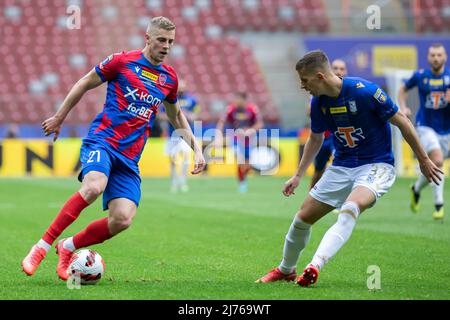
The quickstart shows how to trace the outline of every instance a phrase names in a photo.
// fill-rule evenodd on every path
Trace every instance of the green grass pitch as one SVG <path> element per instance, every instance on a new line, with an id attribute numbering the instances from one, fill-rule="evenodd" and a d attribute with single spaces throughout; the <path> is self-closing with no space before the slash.
<path id="1" fill-rule="evenodd" d="M 33 277 L 27 277 L 21 270 L 20 262 L 34 242 L 38 240 L 66 200 L 80 186 L 75 179 L 39 179 L 35 178 L 13 179 L 0 178 L 0 232 L 1 256 L 0 299 L 241 299 L 450 299 L 450 221 L 438 222 L 432 220 L 433 205 L 431 188 L 425 189 L 422 196 L 422 209 L 418 215 L 410 214 L 408 186 L 413 179 L 398 179 L 388 194 L 373 208 L 362 214 L 349 241 L 335 257 L 324 268 L 316 285 L 310 288 L 302 288 L 292 283 L 255 284 L 254 281 L 280 262 L 284 238 L 294 214 L 304 198 L 309 181 L 304 180 L 293 197 L 285 198 L 280 191 L 286 179 L 270 177 L 250 177 L 248 195 L 238 195 L 236 179 L 199 177 L 190 180 L 191 190 L 186 194 L 169 194 L 169 179 L 144 179 L 142 185 L 142 201 L 133 225 L 129 229 L 103 244 L 92 247 L 102 255 L 106 264 L 105 277 L 96 285 L 71 290 L 58 278 L 55 271 L 57 258 L 53 247 Z M 301 256 L 298 268 L 302 269 L 311 259 L 324 233 L 336 221 L 336 215 L 330 214 L 313 226 L 311 241 Z M 101 209 L 101 201 L 97 202 L 85 210 L 77 221 L 64 232 L 63 236 L 72 235 L 83 228 L 91 221 L 106 215 Z M 368 268 L 373 264 L 381 269 L 381 290 L 369 290 L 367 286 Z M 450 185 L 448 180 L 445 189 L 446 199 L 450 192 Z M 450 209 L 447 205 L 446 212 L 450 216 Z"/>

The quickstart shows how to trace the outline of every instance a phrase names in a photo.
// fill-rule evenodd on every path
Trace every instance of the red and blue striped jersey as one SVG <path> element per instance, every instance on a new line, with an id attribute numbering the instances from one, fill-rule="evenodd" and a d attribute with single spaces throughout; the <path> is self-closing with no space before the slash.
<path id="1" fill-rule="evenodd" d="M 244 107 L 240 108 L 235 104 L 230 104 L 227 109 L 223 117 L 224 122 L 233 128 L 234 130 L 239 129 L 248 129 L 255 125 L 262 117 L 257 106 L 251 103 L 246 103 Z M 243 143 L 247 147 L 250 143 L 250 136 L 243 136 L 239 134 L 234 136 L 234 143 Z"/>
<path id="2" fill-rule="evenodd" d="M 231 104 L 228 106 L 223 118 L 226 124 L 230 124 L 233 129 L 245 128 L 249 128 L 256 124 L 256 122 L 262 117 L 257 106 L 251 103 L 246 103 L 243 109 L 239 108 L 234 104 Z"/>
<path id="3" fill-rule="evenodd" d="M 141 50 L 117 53 L 109 56 L 94 68 L 102 80 L 108 82 L 106 98 L 103 111 L 99 113 L 92 123 L 85 141 L 99 143 L 118 152 L 131 160 L 138 162 L 150 132 L 160 105 L 164 100 L 172 104 L 177 103 L 178 78 L 173 68 L 164 64 L 156 66 L 146 59 Z"/>

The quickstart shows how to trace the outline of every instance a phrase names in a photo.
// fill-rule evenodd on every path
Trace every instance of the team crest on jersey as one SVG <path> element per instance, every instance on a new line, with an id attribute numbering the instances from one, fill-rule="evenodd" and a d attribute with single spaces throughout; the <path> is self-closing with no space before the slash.
<path id="1" fill-rule="evenodd" d="M 379 87 L 373 96 L 376 100 L 382 104 L 384 104 L 386 101 L 386 96 Z"/>
<path id="2" fill-rule="evenodd" d="M 160 85 L 162 86 L 166 83 L 167 77 L 165 74 L 160 74 L 158 80 Z"/>
<path id="3" fill-rule="evenodd" d="M 450 85 L 450 76 L 446 76 L 448 75 L 444 76 L 444 84 L 446 85 Z"/>
<path id="4" fill-rule="evenodd" d="M 357 111 L 357 109 L 356 102 L 352 100 L 353 101 L 349 101 L 349 109 L 351 113 L 356 113 Z"/>

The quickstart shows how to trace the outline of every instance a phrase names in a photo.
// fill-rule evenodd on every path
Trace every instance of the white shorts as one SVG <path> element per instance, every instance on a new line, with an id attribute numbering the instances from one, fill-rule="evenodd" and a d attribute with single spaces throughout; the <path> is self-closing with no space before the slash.
<path id="1" fill-rule="evenodd" d="M 436 133 L 434 129 L 424 126 L 418 126 L 416 130 L 419 137 L 421 143 L 426 152 L 429 153 L 433 150 L 439 149 L 443 152 L 444 159 L 450 157 L 449 151 L 450 147 L 449 148 L 450 140 L 450 134 L 444 135 L 440 135 Z"/>
<path id="2" fill-rule="evenodd" d="M 321 178 L 311 190 L 309 194 L 315 199 L 323 203 L 325 203 L 336 208 L 340 208 L 344 203 L 352 190 L 358 186 L 363 186 L 371 190 L 375 196 L 377 200 L 388 191 L 395 181 L 396 175 L 394 167 L 386 163 L 374 163 L 353 168 L 349 168 L 340 166 L 329 166 Z"/>
<path id="3" fill-rule="evenodd" d="M 166 145 L 166 155 L 173 157 L 177 155 L 179 153 L 187 153 L 189 154 L 192 149 L 189 146 L 182 138 L 178 137 L 170 137 L 172 138 L 168 138 Z"/>

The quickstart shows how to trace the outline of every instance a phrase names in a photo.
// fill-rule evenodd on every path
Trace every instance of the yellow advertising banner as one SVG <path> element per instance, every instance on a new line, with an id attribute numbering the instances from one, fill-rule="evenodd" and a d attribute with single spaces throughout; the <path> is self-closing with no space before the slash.
<path id="1" fill-rule="evenodd" d="M 73 138 L 59 139 L 54 145 L 50 140 L 36 139 L 25 140 L 13 139 L 0 140 L 0 177 L 14 177 L 29 176 L 44 177 L 55 176 L 64 177 L 76 175 L 80 171 L 79 154 L 82 139 Z M 142 177 L 170 177 L 170 165 L 169 158 L 166 153 L 166 138 L 153 138 L 148 140 L 143 152 L 139 165 Z M 279 155 L 273 169 L 269 171 L 271 175 L 280 176 L 290 176 L 294 174 L 298 164 L 303 145 L 299 144 L 299 140 L 294 138 L 281 138 L 276 144 L 272 144 L 270 149 Z M 237 166 L 234 150 L 227 148 L 209 150 L 210 146 L 204 145 L 204 151 L 208 164 L 207 174 L 211 176 L 236 176 Z M 417 161 L 413 157 L 413 153 L 407 144 L 403 141 L 403 176 L 417 176 L 418 170 Z M 445 164 L 444 171 L 448 174 L 450 163 L 448 159 Z M 312 166 L 307 170 L 307 175 L 312 175 L 313 170 Z"/>
<path id="2" fill-rule="evenodd" d="M 418 59 L 418 55 L 416 46 L 410 45 L 374 45 L 372 48 L 372 73 L 376 76 L 384 76 L 385 69 L 393 68 L 396 69 L 415 70 L 418 68 L 417 63 Z"/>

